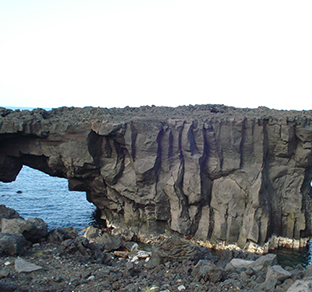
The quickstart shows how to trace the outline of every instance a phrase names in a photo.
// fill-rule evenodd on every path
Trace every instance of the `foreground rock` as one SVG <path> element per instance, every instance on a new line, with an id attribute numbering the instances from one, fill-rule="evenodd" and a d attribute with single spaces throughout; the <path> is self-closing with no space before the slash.
<path id="1" fill-rule="evenodd" d="M 8 234 L 0 232 L 0 256 L 1 254 L 12 255 L 18 255 L 23 253 L 24 251 L 24 247 L 26 246 L 27 242 L 25 238 L 22 234 Z"/>
<path id="2" fill-rule="evenodd" d="M 291 292 L 300 291 L 311 291 L 312 264 L 305 269 L 300 265 L 296 267 L 281 267 L 276 260 L 276 255 L 272 254 L 261 256 L 236 250 L 223 250 L 220 256 L 214 256 L 207 248 L 199 246 L 189 240 L 185 240 L 178 236 L 172 236 L 150 245 L 142 245 L 120 235 L 112 234 L 111 230 L 88 227 L 83 235 L 78 235 L 78 231 L 73 228 L 54 229 L 38 243 L 27 242 L 24 236 L 20 233 L 0 233 L 0 291 L 89 291 L 118 291 L 139 292 L 153 291 L 157 292 L 192 291 L 196 292 L 209 291 L 213 292 L 226 291 L 287 291 Z M 12 245 L 3 245 L 3 237 L 8 237 Z M 13 227 L 15 223 L 11 225 L 4 224 L 3 228 Z M 22 242 L 19 250 L 18 239 Z"/>
<path id="3" fill-rule="evenodd" d="M 0 205 L 0 228 L 0 254 L 13 255 L 18 255 L 23 254 L 25 247 L 29 241 L 29 244 L 38 242 L 42 240 L 45 240 L 48 235 L 48 226 L 42 219 L 38 218 L 29 218 L 26 220 L 19 215 L 14 209 L 8 208 L 4 205 Z"/>
<path id="4" fill-rule="evenodd" d="M 287 267 L 285 269 L 275 264 L 274 255 L 259 256 L 254 260 L 245 260 L 254 257 L 242 252 L 236 254 L 236 258 L 232 259 L 232 263 L 239 260 L 253 262 L 253 264 L 225 269 L 221 263 L 221 257 L 211 255 L 209 259 L 199 259 L 190 257 L 181 260 L 176 257 L 163 258 L 163 262 L 158 265 L 148 265 L 154 255 L 145 251 L 149 256 L 143 258 L 135 257 L 134 252 L 138 255 L 139 251 L 122 251 L 128 254 L 126 258 L 117 256 L 112 252 L 104 253 L 110 260 L 106 264 L 87 254 L 91 249 L 87 238 L 77 237 L 81 245 L 72 245 L 72 239 L 67 239 L 60 243 L 42 242 L 27 248 L 21 257 L 4 256 L 0 257 L 0 291 L 118 291 L 139 292 L 152 291 L 159 292 L 192 291 L 196 292 L 209 291 L 215 292 L 224 291 L 287 291 L 291 292 L 298 291 L 311 291 L 311 277 L 309 276 L 312 266 L 302 270 L 300 267 L 293 268 Z M 186 254 L 192 243 L 185 240 Z M 165 245 L 161 245 L 165 252 Z M 157 249 L 162 249 L 160 244 Z M 166 241 L 170 242 L 170 238 Z"/>
<path id="5" fill-rule="evenodd" d="M 201 248 L 197 245 L 189 241 L 182 240 L 182 239 L 176 236 L 174 236 L 167 239 L 156 244 L 152 245 L 152 256 L 151 260 L 149 264 L 150 267 L 154 267 L 165 263 L 169 261 L 174 262 L 180 262 L 189 260 L 198 261 L 198 260 L 206 257 L 211 259 L 211 255 L 206 248 Z"/>
<path id="6" fill-rule="evenodd" d="M 23 234 L 26 240 L 30 241 L 34 243 L 39 241 L 44 238 L 47 237 L 48 233 L 48 227 L 47 225 L 42 219 L 38 218 L 27 218 L 29 219 L 25 220 L 22 218 L 15 218 L 13 219 L 2 219 L 2 226 L 1 231 L 2 233 L 15 234 Z"/>
<path id="7" fill-rule="evenodd" d="M 7 208 L 4 204 L 0 205 L 0 231 L 2 227 L 1 223 L 3 218 L 10 219 L 17 218 L 21 218 L 21 216 L 15 210 L 11 208 Z"/>
<path id="8" fill-rule="evenodd" d="M 42 267 L 26 261 L 21 258 L 22 257 L 17 257 L 15 261 L 15 269 L 18 273 L 27 272 L 33 272 L 42 269 Z"/>
<path id="9" fill-rule="evenodd" d="M 14 180 L 24 164 L 49 174 L 68 178 L 70 190 L 86 191 L 88 199 L 101 210 L 102 218 L 107 220 L 110 225 L 130 230 L 138 238 L 147 239 L 176 232 L 182 235 L 217 244 L 236 244 L 242 248 L 251 242 L 262 246 L 274 233 L 278 236 L 297 239 L 312 236 L 312 206 L 309 193 L 312 169 L 311 159 L 312 125 L 312 111 L 277 111 L 261 107 L 257 109 L 240 109 L 218 105 L 198 105 L 178 108 L 148 107 L 116 109 L 94 108 L 61 108 L 48 111 L 41 109 L 31 111 L 12 111 L 0 108 L 0 180 L 7 182 Z"/>
<path id="10" fill-rule="evenodd" d="M 303 280 L 296 280 L 292 285 L 287 291 L 288 292 L 308 292 L 312 291 L 312 279 L 311 277 Z"/>

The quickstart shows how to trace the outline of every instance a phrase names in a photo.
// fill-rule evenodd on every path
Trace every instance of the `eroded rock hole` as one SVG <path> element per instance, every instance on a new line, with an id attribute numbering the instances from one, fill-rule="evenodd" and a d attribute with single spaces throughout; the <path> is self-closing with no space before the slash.
<path id="1" fill-rule="evenodd" d="M 38 217 L 44 220 L 48 225 L 49 229 L 68 227 L 72 226 L 80 230 L 90 225 L 96 225 L 96 207 L 91 203 L 87 201 L 85 192 L 69 191 L 67 179 L 52 177 L 38 170 L 33 169 L 24 165 L 15 181 L 8 183 L 0 182 L 0 204 L 3 204 L 18 211 L 20 215 L 26 219 L 29 217 Z"/>

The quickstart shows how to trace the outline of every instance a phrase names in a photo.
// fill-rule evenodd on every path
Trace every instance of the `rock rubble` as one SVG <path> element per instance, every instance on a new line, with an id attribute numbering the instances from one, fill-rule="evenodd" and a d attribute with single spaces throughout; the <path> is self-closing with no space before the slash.
<path id="1" fill-rule="evenodd" d="M 206 248 L 178 236 L 171 236 L 163 239 L 156 243 L 147 245 L 139 242 L 129 241 L 122 236 L 121 243 L 115 238 L 121 238 L 104 229 L 89 227 L 82 236 L 73 228 L 56 229 L 52 230 L 37 243 L 28 241 L 22 250 L 14 254 L 8 254 L 0 245 L 0 291 L 7 291 L 97 291 L 126 291 L 130 292 L 153 291 L 158 292 L 191 291 L 198 292 L 209 291 L 213 292 L 222 291 L 271 291 L 280 292 L 311 291 L 312 277 L 312 264 L 304 268 L 300 265 L 293 267 L 281 267 L 277 262 L 275 254 L 267 254 L 262 256 L 237 250 L 225 250 L 218 256 L 214 255 Z M 97 244 L 97 240 L 102 237 L 106 239 Z M 20 233 L 13 233 L 12 236 L 24 236 Z M 3 210 L 7 208 L 0 206 Z"/>

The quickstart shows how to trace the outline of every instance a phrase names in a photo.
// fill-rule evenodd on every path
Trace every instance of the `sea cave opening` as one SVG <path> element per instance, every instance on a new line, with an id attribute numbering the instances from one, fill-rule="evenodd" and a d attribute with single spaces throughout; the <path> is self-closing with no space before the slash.
<path id="1" fill-rule="evenodd" d="M 0 182 L 0 203 L 19 212 L 20 215 L 26 219 L 29 217 L 38 217 L 44 220 L 48 225 L 49 230 L 56 228 L 74 227 L 79 231 L 91 225 L 95 226 L 99 225 L 99 216 L 95 206 L 91 203 L 87 201 L 85 192 L 68 191 L 68 182 L 66 178 L 53 177 L 40 171 L 24 165 L 14 182 L 6 183 Z"/>

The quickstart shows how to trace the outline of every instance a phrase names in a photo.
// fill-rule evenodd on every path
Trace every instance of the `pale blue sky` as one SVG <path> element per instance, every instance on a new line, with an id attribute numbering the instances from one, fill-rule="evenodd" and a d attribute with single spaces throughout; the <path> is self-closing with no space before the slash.
<path id="1" fill-rule="evenodd" d="M 0 0 L 0 106 L 48 107 L 71 106 L 89 106 L 116 107 L 148 105 L 165 105 L 170 106 L 213 103 L 244 107 L 264 106 L 283 109 L 312 109 L 312 2 L 305 0 L 295 1 L 207 0 L 61 0 Z"/>

